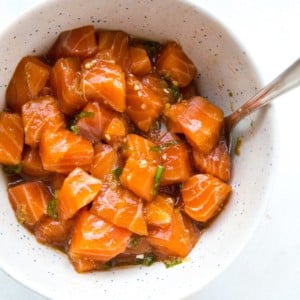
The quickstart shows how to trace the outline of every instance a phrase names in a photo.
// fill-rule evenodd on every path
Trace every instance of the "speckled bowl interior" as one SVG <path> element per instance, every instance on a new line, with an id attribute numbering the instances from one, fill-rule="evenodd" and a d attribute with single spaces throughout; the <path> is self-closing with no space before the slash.
<path id="1" fill-rule="evenodd" d="M 271 175 L 273 152 L 273 120 L 269 110 L 265 110 L 244 121 L 237 129 L 236 134 L 242 137 L 243 142 L 240 156 L 235 156 L 233 160 L 232 197 L 222 213 L 203 235 L 197 245 L 184 263 L 168 270 L 163 264 L 156 263 L 150 267 L 136 266 L 86 274 L 77 274 L 65 255 L 37 243 L 34 237 L 18 224 L 7 198 L 5 178 L 0 173 L 0 267 L 17 280 L 41 294 L 53 299 L 137 299 L 176 299 L 189 295 L 204 286 L 220 273 L 239 253 L 251 234 L 266 202 Z M 4 95 L 6 86 L 16 65 L 21 57 L 30 54 L 42 54 L 47 50 L 61 31 L 92 23 L 96 28 L 121 29 L 133 35 L 162 41 L 174 40 L 179 42 L 198 68 L 197 82 L 202 95 L 223 108 L 226 114 L 254 94 L 260 84 L 258 76 L 245 52 L 235 39 L 224 27 L 198 7 L 194 6 L 187 1 L 167 0 L 108 0 L 53 0 L 48 1 L 25 14 L 0 34 L 0 109 L 4 107 Z"/>

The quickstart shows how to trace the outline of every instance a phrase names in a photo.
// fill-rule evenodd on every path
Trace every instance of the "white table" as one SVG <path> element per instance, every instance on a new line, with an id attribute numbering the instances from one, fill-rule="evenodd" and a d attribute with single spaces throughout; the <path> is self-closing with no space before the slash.
<path id="1" fill-rule="evenodd" d="M 277 141 L 280 145 L 279 158 L 279 175 L 275 178 L 272 196 L 265 211 L 262 219 L 253 237 L 234 263 L 217 278 L 202 290 L 188 299 L 217 300 L 221 299 L 240 300 L 275 300 L 279 299 L 292 300 L 300 300 L 300 153 L 300 87 L 273 104 L 278 117 L 280 135 Z M 300 56 L 300 0 L 254 0 L 250 1 L 232 0 L 200 0 L 199 4 L 233 31 L 253 58 L 256 65 L 260 67 L 262 77 L 265 83 L 271 80 L 285 68 Z M 40 300 L 45 299 L 15 281 L 0 271 L 0 299 L 17 300 L 21 299 Z M 10 21 L 15 17 L 42 0 L 1 0 L 0 26 Z"/>

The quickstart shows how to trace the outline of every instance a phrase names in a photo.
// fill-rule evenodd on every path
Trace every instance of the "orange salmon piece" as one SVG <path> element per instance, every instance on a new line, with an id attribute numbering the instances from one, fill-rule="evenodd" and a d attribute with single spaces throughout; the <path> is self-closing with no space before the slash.
<path id="1" fill-rule="evenodd" d="M 132 233 L 128 230 L 116 226 L 108 222 L 86 210 L 82 210 L 76 218 L 73 232 L 69 252 L 69 257 L 76 257 L 88 259 L 105 262 L 108 261 L 117 255 L 125 251 Z"/>
<path id="2" fill-rule="evenodd" d="M 192 249 L 197 241 L 199 236 L 198 231 L 191 221 L 181 213 L 179 209 L 174 209 L 171 222 L 168 226 L 164 227 L 154 227 L 149 229 L 149 233 L 148 240 L 150 243 L 156 250 L 158 252 L 165 255 L 172 256 L 186 257 Z"/>
<path id="3" fill-rule="evenodd" d="M 136 134 L 128 134 L 127 137 L 127 141 L 123 152 L 124 156 L 128 158 L 130 156 L 131 156 L 137 159 L 146 160 L 152 163 L 157 163 L 159 158 L 159 154 L 155 151 L 151 150 L 155 147 L 155 144 L 151 141 Z"/>
<path id="4" fill-rule="evenodd" d="M 116 113 L 95 101 L 89 103 L 85 106 L 80 114 L 86 114 L 86 117 L 80 117 L 76 123 L 76 127 L 77 127 L 81 136 L 88 140 L 92 143 L 98 142 L 104 135 L 104 131 L 105 129 L 113 118 Z"/>
<path id="5" fill-rule="evenodd" d="M 118 146 L 118 145 L 122 144 L 123 140 L 127 134 L 128 132 L 128 126 L 126 120 L 123 116 L 118 114 L 113 117 L 108 124 L 105 129 L 103 135 L 103 139 L 109 144 Z"/>
<path id="6" fill-rule="evenodd" d="M 95 55 L 97 51 L 97 45 L 95 31 L 93 26 L 89 25 L 62 32 L 57 39 L 55 43 L 49 52 L 49 56 L 54 59 L 57 60 L 62 57 L 72 57 L 76 56 L 82 59 Z"/>
<path id="7" fill-rule="evenodd" d="M 159 77 L 157 74 L 150 74 L 143 76 L 141 79 L 143 84 L 150 88 L 162 101 L 165 104 L 172 101 L 173 99 L 172 95 L 170 92 L 169 86 L 167 82 Z"/>
<path id="8" fill-rule="evenodd" d="M 39 150 L 36 148 L 28 148 L 24 153 L 22 161 L 22 171 L 26 174 L 33 176 L 44 177 L 50 174 L 48 171 L 44 170 L 41 159 L 40 160 Z"/>
<path id="9" fill-rule="evenodd" d="M 171 80 L 174 84 L 180 87 L 184 87 L 188 85 L 193 79 L 196 75 L 197 71 L 196 68 L 192 62 L 187 56 L 182 49 L 181 46 L 174 42 L 169 42 L 163 48 L 159 57 L 157 61 L 157 70 L 161 75 L 165 76 Z"/>
<path id="10" fill-rule="evenodd" d="M 194 97 L 187 103 L 186 107 L 181 114 L 177 116 L 178 122 L 189 143 L 194 147 L 204 154 L 208 154 L 216 145 L 220 137 L 221 130 L 223 125 L 224 115 L 223 111 L 219 108 L 211 103 L 207 100 L 201 97 Z"/>
<path id="11" fill-rule="evenodd" d="M 163 109 L 164 104 L 161 98 L 155 94 L 152 90 L 136 77 L 134 75 L 130 75 L 127 79 L 126 87 L 127 113 L 135 125 L 140 129 L 144 131 L 148 131 L 153 122 L 158 118 Z"/>
<path id="12" fill-rule="evenodd" d="M 22 105 L 28 101 L 38 96 L 40 92 L 45 86 L 50 76 L 50 67 L 42 62 L 38 57 L 28 56 L 21 59 L 16 68 L 7 88 L 6 93 L 6 102 L 8 106 L 17 112 L 21 112 Z"/>
<path id="13" fill-rule="evenodd" d="M 187 106 L 187 101 L 183 101 L 166 107 L 163 113 L 167 118 L 167 126 L 169 131 L 173 133 L 183 133 L 183 131 L 179 122 L 178 119 L 179 116 L 182 115 L 185 110 Z"/>
<path id="14" fill-rule="evenodd" d="M 181 191 L 183 200 L 185 205 L 184 208 L 185 212 L 193 219 L 202 222 L 206 222 L 219 212 L 226 199 L 227 199 L 231 191 L 231 187 L 219 179 L 211 175 L 207 174 L 199 174 L 191 177 L 186 181 L 183 184 Z"/>
<path id="15" fill-rule="evenodd" d="M 84 169 L 88 169 L 92 161 L 94 153 L 93 147 L 91 143 L 80 136 L 76 135 L 68 130 L 64 129 L 60 129 L 56 131 L 47 128 L 43 132 L 41 138 L 39 152 L 42 162 L 44 169 L 51 172 L 64 173 L 68 173 L 77 167 L 80 167 Z"/>
<path id="16" fill-rule="evenodd" d="M 151 62 L 148 55 L 146 50 L 142 48 L 138 47 L 129 47 L 129 55 L 131 63 L 131 68 L 130 66 L 131 71 L 134 75 L 141 76 L 145 75 L 151 72 L 152 68 Z"/>
<path id="17" fill-rule="evenodd" d="M 147 226 L 144 218 L 143 211 L 143 203 L 142 199 L 138 197 L 131 192 L 126 189 L 119 187 L 115 189 L 109 187 L 101 190 L 96 199 L 93 201 L 92 212 L 107 221 L 112 223 L 117 226 L 128 229 L 130 231 L 140 235 L 148 235 Z"/>
<path id="18" fill-rule="evenodd" d="M 40 98 L 34 99 L 29 101 L 22 106 L 22 119 L 24 127 L 25 135 L 25 143 L 33 148 L 37 147 L 40 141 L 43 129 L 46 124 L 48 128 L 55 130 L 62 128 L 65 128 L 65 121 L 64 117 L 59 108 L 56 100 L 49 96 L 45 96 Z"/>
<path id="19" fill-rule="evenodd" d="M 45 216 L 47 217 L 42 218 L 35 228 L 34 233 L 35 236 L 37 240 L 41 243 L 49 245 L 61 247 L 62 246 L 66 243 L 71 231 L 73 224 L 73 220 L 68 220 L 52 219 L 51 217 Z"/>
<path id="20" fill-rule="evenodd" d="M 193 156 L 195 165 L 197 169 L 200 173 L 207 173 L 219 178 L 220 179 L 225 182 L 229 180 L 231 175 L 231 160 L 227 145 L 225 141 L 221 140 L 212 151 L 208 154 L 204 154 L 200 152 L 195 149 L 193 151 Z"/>
<path id="21" fill-rule="evenodd" d="M 146 221 L 147 224 L 153 226 L 165 227 L 171 224 L 174 208 L 174 203 L 171 197 L 165 195 L 159 194 L 152 201 L 145 204 L 144 213 Z"/>
<path id="22" fill-rule="evenodd" d="M 82 73 L 81 88 L 84 96 L 87 100 L 92 101 L 92 100 L 99 101 L 99 103 L 104 104 L 109 106 L 116 111 L 120 112 L 124 112 L 126 107 L 125 96 L 126 83 L 125 80 L 125 74 L 122 69 L 119 65 L 111 61 L 101 59 L 93 58 L 84 61 L 82 65 Z"/>
<path id="23" fill-rule="evenodd" d="M 130 58 L 128 50 L 129 36 L 125 32 L 119 31 L 99 31 L 99 38 L 98 49 L 100 53 L 110 53 L 110 59 L 114 60 L 117 64 L 121 66 L 125 72 L 129 72 L 130 62 Z"/>
<path id="24" fill-rule="evenodd" d="M 109 175 L 111 175 L 114 169 L 117 168 L 118 164 L 118 152 L 109 145 L 105 144 L 98 144 L 94 147 L 95 151 L 95 155 L 94 155 L 92 164 L 90 170 L 91 174 L 95 177 L 99 179 L 104 179 Z"/>
<path id="25" fill-rule="evenodd" d="M 158 144 L 159 149 L 161 149 L 161 163 L 164 168 L 164 171 L 161 182 L 162 185 L 166 185 L 175 183 L 182 182 L 188 179 L 192 173 L 192 169 L 190 160 L 189 156 L 190 156 L 189 150 L 187 146 L 184 142 L 180 140 L 173 134 L 167 132 L 160 137 Z"/>
<path id="26" fill-rule="evenodd" d="M 76 256 L 70 256 L 70 253 L 69 256 L 70 260 L 73 265 L 73 266 L 78 273 L 83 273 L 88 272 L 99 269 L 99 268 L 103 263 L 93 260 Z"/>
<path id="27" fill-rule="evenodd" d="M 16 165 L 20 163 L 24 144 L 24 133 L 22 121 L 21 117 L 18 114 L 5 112 L 0 112 L 0 134 L 1 138 L 0 141 L 0 163 L 7 165 Z"/>
<path id="28" fill-rule="evenodd" d="M 138 159 L 132 156 L 130 156 L 127 160 L 120 177 L 120 181 L 123 186 L 126 187 L 144 200 L 151 201 L 154 195 L 154 178 L 156 171 L 157 166 L 154 164 L 144 159 Z"/>
<path id="29" fill-rule="evenodd" d="M 81 69 L 81 63 L 79 57 L 70 57 L 57 60 L 51 71 L 51 83 L 54 93 L 58 99 L 59 105 L 62 112 L 67 115 L 71 116 L 76 113 L 79 112 L 86 103 L 86 99 L 84 98 L 80 89 Z"/>
<path id="30" fill-rule="evenodd" d="M 101 189 L 102 181 L 90 175 L 86 172 L 80 168 L 76 168 L 68 175 L 63 184 L 58 194 L 58 200 L 57 204 L 58 214 L 61 219 L 68 219 L 72 217 L 77 211 L 91 202 L 96 196 Z"/>
<path id="31" fill-rule="evenodd" d="M 47 207 L 48 201 L 52 198 L 47 186 L 40 182 L 27 182 L 8 188 L 8 196 L 11 204 L 15 212 L 17 220 L 22 224 L 29 228 L 33 228 L 41 218 L 42 216 L 47 214 Z"/>

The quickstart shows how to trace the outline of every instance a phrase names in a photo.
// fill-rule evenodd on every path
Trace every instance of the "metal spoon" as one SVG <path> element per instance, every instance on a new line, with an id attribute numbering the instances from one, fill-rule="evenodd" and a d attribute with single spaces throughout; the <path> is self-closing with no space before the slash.
<path id="1" fill-rule="evenodd" d="M 232 132 L 235 126 L 244 118 L 253 112 L 259 109 L 267 104 L 272 100 L 278 96 L 300 85 L 300 59 L 299 59 L 284 71 L 276 78 L 265 87 L 262 89 L 239 108 L 231 114 L 225 117 L 224 124 L 224 130 L 225 136 L 229 150 L 231 149 L 232 139 Z"/>

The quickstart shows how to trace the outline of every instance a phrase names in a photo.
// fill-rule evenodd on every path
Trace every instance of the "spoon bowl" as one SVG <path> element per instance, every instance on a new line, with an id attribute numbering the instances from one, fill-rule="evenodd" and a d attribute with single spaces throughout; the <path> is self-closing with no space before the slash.
<path id="1" fill-rule="evenodd" d="M 272 100 L 296 87 L 300 85 L 300 58 L 284 71 L 265 87 L 263 88 L 256 94 L 245 103 L 232 113 L 224 118 L 224 133 L 227 144 L 230 152 L 232 144 L 232 132 L 236 125 L 243 119 L 253 112 L 263 107 L 267 104 Z"/>

